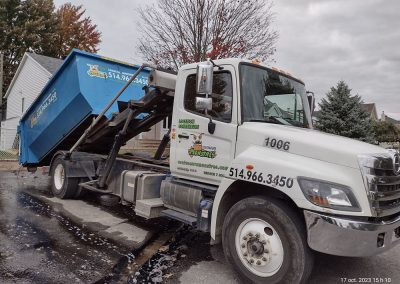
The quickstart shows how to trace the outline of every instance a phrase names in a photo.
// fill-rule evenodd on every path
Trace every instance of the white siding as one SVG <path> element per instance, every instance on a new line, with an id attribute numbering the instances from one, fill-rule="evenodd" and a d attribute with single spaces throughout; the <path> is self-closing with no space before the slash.
<path id="1" fill-rule="evenodd" d="M 45 70 L 37 63 L 31 57 L 27 56 L 26 60 L 20 70 L 14 83 L 9 91 L 9 94 L 7 100 L 7 104 L 6 121 L 2 122 L 1 127 L 0 149 L 3 150 L 10 149 L 16 136 L 16 130 L 20 119 L 40 93 L 43 88 L 50 78 L 51 74 Z M 22 110 L 22 101 L 24 101 L 24 106 Z"/>
<path id="2" fill-rule="evenodd" d="M 7 115 L 6 119 L 22 116 L 22 98 L 24 98 L 24 112 L 27 110 L 40 93 L 43 88 L 48 81 L 51 75 L 35 62 L 32 58 L 28 56 L 10 91 L 7 100 Z"/>
<path id="3" fill-rule="evenodd" d="M 0 150 L 7 150 L 12 149 L 13 144 L 16 136 L 17 131 L 16 130 L 19 122 L 19 118 L 13 118 L 15 119 L 11 119 L 1 122 L 1 127 L 0 132 L 1 130 L 0 137 Z"/>

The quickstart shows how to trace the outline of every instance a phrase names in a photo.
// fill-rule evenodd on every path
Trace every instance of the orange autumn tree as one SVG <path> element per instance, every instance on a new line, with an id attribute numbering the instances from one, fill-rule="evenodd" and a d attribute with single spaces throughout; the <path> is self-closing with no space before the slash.
<path id="1" fill-rule="evenodd" d="M 75 6 L 70 3 L 65 3 L 56 12 L 59 23 L 57 42 L 59 57 L 67 55 L 73 48 L 77 48 L 86 51 L 94 53 L 98 52 L 98 46 L 101 41 L 101 34 L 97 29 L 97 25 L 93 24 L 91 18 L 84 16 L 86 10 L 81 5 Z"/>

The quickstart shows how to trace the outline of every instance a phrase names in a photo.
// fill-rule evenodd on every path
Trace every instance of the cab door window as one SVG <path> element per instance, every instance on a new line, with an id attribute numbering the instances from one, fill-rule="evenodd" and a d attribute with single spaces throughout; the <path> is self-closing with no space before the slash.
<path id="1" fill-rule="evenodd" d="M 231 122 L 232 114 L 232 77 L 230 72 L 216 72 L 213 76 L 213 90 L 211 95 L 212 99 L 212 110 L 207 112 L 213 119 L 224 122 Z M 205 111 L 200 111 L 196 110 L 195 106 L 196 96 L 205 97 L 207 96 L 196 93 L 196 75 L 194 74 L 188 76 L 186 82 L 184 98 L 184 107 L 187 111 L 201 115 L 205 117 Z"/>

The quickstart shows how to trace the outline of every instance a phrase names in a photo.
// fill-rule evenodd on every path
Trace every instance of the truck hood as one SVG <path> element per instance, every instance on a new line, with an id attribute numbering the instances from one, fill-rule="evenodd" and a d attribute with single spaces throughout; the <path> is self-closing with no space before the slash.
<path id="1" fill-rule="evenodd" d="M 359 168 L 358 159 L 358 154 L 370 154 L 387 153 L 387 151 L 383 148 L 356 140 L 336 135 L 324 133 L 317 130 L 301 128 L 283 125 L 262 123 L 258 122 L 247 122 L 238 127 L 238 154 L 244 149 L 245 145 L 260 145 L 266 147 L 265 142 L 267 138 L 279 140 L 290 143 L 289 153 L 303 156 L 327 162 L 355 168 Z M 284 151 L 283 149 L 279 150 L 275 148 L 271 148 L 280 151 Z"/>

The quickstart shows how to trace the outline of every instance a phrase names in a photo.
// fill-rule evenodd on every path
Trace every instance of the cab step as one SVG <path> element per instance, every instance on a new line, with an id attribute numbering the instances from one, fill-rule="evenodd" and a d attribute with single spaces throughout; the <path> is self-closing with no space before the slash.
<path id="1" fill-rule="evenodd" d="M 161 215 L 165 216 L 172 219 L 177 220 L 191 226 L 196 226 L 197 220 L 198 219 L 194 217 L 175 210 L 170 209 L 166 209 L 161 212 Z"/>

